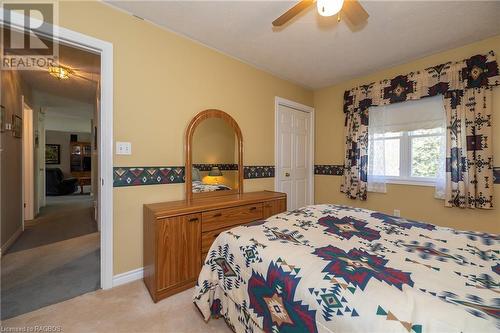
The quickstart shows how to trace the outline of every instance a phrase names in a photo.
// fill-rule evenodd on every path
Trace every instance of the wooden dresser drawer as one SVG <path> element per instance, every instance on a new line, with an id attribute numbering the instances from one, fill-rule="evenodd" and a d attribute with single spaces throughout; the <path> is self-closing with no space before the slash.
<path id="1" fill-rule="evenodd" d="M 221 233 L 232 228 L 234 226 L 229 226 L 224 228 L 210 231 L 202 233 L 202 242 L 201 249 L 202 253 L 207 252 L 210 248 L 210 247 L 220 233 Z"/>
<path id="2" fill-rule="evenodd" d="M 281 199 L 269 201 L 263 203 L 263 218 L 266 219 L 272 216 L 286 211 L 286 197 L 285 199 Z"/>
<path id="3" fill-rule="evenodd" d="M 263 207 L 262 203 L 257 203 L 255 204 L 247 205 L 217 210 L 202 212 L 202 232 L 206 232 L 247 223 L 263 218 Z"/>

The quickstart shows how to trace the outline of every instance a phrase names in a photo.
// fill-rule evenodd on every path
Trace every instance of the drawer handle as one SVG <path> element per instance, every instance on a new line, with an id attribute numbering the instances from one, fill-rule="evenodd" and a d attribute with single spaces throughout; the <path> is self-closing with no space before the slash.
<path id="1" fill-rule="evenodd" d="M 196 217 L 189 219 L 189 222 L 194 222 L 198 221 L 198 218 Z"/>
<path id="2" fill-rule="evenodd" d="M 252 207 L 248 210 L 253 211 L 257 209 L 257 207 Z"/>
<path id="3" fill-rule="evenodd" d="M 212 216 L 214 217 L 218 217 L 222 216 L 222 213 L 217 213 Z"/>
<path id="4" fill-rule="evenodd" d="M 270 204 L 265 205 L 266 208 L 270 208 L 273 206 Z"/>

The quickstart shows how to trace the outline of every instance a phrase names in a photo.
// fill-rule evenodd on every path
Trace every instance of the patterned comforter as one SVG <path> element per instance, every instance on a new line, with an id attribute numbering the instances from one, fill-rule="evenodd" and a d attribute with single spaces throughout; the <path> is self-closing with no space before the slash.
<path id="1" fill-rule="evenodd" d="M 216 184 L 205 184 L 200 181 L 193 181 L 192 184 L 192 192 L 194 193 L 211 192 L 216 191 L 231 190 L 231 188 L 225 185 L 220 184 L 214 185 Z"/>
<path id="2" fill-rule="evenodd" d="M 212 316 L 223 316 L 235 332 L 404 332 L 497 332 L 500 327 L 500 237 L 496 235 L 455 230 L 395 217 L 378 212 L 342 206 L 328 205 L 316 205 L 277 215 L 271 218 L 224 232 L 214 242 L 206 258 L 195 290 L 194 301 L 207 321 Z"/>

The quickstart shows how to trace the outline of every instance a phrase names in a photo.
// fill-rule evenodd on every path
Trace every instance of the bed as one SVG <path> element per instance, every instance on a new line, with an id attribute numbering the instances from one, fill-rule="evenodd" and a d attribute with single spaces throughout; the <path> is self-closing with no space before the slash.
<path id="1" fill-rule="evenodd" d="M 206 320 L 221 316 L 235 332 L 421 332 L 497 332 L 500 327 L 500 284 L 499 235 L 454 230 L 420 222 L 403 219 L 373 211 L 337 205 L 316 205 L 273 216 L 266 220 L 235 228 L 220 234 L 207 254 L 195 289 L 194 302 Z"/>
<path id="2" fill-rule="evenodd" d="M 211 192 L 220 191 L 231 190 L 231 187 L 221 184 L 207 184 L 202 182 L 202 177 L 199 169 L 194 167 L 192 169 L 192 193 L 200 193 Z"/>
<path id="3" fill-rule="evenodd" d="M 228 186 L 221 184 L 206 184 L 201 181 L 193 181 L 192 184 L 192 192 L 195 193 L 211 192 L 218 191 L 230 190 L 232 189 Z"/>

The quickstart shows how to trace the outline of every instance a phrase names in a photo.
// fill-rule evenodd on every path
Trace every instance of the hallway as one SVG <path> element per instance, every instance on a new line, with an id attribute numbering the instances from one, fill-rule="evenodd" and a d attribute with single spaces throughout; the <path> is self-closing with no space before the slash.
<path id="1" fill-rule="evenodd" d="M 1 267 L 1 316 L 2 320 L 20 315 L 48 305 L 60 302 L 100 288 L 100 236 L 95 222 L 92 217 L 93 211 L 91 196 L 71 195 L 71 196 L 47 197 L 47 206 L 42 209 L 38 217 L 34 220 L 29 222 L 23 233 L 2 258 Z"/>

